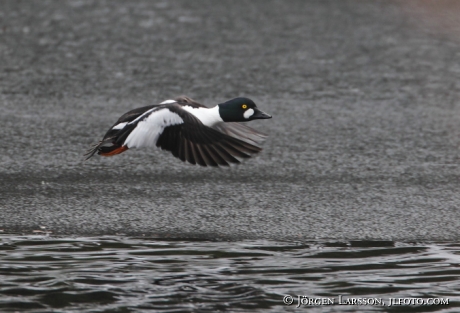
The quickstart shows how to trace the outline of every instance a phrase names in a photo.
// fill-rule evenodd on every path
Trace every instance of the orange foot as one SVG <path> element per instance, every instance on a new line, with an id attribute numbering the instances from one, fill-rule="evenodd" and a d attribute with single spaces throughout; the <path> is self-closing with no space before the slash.
<path id="1" fill-rule="evenodd" d="M 129 149 L 128 148 L 127 146 L 122 146 L 108 152 L 100 153 L 101 156 L 111 156 L 119 154 Z"/>

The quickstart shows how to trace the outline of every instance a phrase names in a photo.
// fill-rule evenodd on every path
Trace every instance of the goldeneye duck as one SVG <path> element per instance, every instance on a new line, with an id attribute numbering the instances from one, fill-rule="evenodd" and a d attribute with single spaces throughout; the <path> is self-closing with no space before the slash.
<path id="1" fill-rule="evenodd" d="M 231 163 L 240 163 L 240 158 L 248 158 L 253 154 L 262 151 L 260 145 L 267 136 L 237 122 L 245 122 L 256 119 L 268 119 L 273 117 L 259 110 L 252 100 L 242 97 L 236 98 L 209 108 L 187 97 L 180 97 L 173 100 L 167 100 L 157 105 L 150 105 L 132 110 L 121 116 L 118 120 L 107 132 L 102 140 L 92 146 L 85 155 L 87 160 L 97 153 L 102 156 L 111 156 L 119 154 L 129 149 L 153 146 L 169 151 L 176 157 L 192 164 L 198 164 L 202 166 L 227 166 Z"/>

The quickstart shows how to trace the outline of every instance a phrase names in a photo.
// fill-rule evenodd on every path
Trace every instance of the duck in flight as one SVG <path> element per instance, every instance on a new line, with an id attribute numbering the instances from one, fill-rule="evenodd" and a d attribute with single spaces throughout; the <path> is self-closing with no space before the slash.
<path id="1" fill-rule="evenodd" d="M 111 156 L 119 154 L 129 149 L 153 146 L 169 151 L 178 159 L 203 166 L 227 166 L 231 163 L 240 163 L 240 159 L 247 158 L 262 150 L 261 145 L 266 136 L 249 127 L 237 122 L 245 122 L 256 119 L 268 119 L 272 116 L 258 109 L 256 105 L 252 100 L 242 97 L 236 98 L 209 108 L 185 96 L 171 100 L 167 100 L 157 105 L 150 105 L 132 110 L 121 116 L 100 141 L 92 146 L 85 155 L 87 161 L 96 153 L 102 156 Z"/>

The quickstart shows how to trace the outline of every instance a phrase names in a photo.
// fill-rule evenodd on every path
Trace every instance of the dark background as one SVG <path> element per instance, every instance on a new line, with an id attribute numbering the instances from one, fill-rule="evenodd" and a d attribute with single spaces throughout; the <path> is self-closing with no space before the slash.
<path id="1" fill-rule="evenodd" d="M 119 234 L 167 237 L 221 239 L 330 239 L 456 240 L 460 238 L 459 202 L 460 84 L 459 3 L 454 1 L 235 1 L 221 2 L 201 1 L 0 1 L 0 229 L 5 233 L 29 233 L 46 230 L 55 235 L 92 235 Z M 82 156 L 88 145 L 98 140 L 120 115 L 133 108 L 162 101 L 183 94 L 211 106 L 237 96 L 249 96 L 265 111 L 273 115 L 273 119 L 252 122 L 251 126 L 269 135 L 261 154 L 241 165 L 225 169 L 204 168 L 183 164 L 168 153 L 152 149 L 132 150 L 113 158 L 95 158 L 82 163 Z"/>

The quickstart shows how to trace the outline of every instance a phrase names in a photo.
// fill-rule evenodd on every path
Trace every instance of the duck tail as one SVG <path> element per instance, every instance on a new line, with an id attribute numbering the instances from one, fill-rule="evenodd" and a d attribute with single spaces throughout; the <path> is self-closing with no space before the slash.
<path id="1" fill-rule="evenodd" d="M 86 161 L 92 157 L 98 151 L 100 147 L 103 143 L 104 142 L 100 141 L 96 143 L 90 146 L 90 147 L 86 152 L 84 155 L 85 161 Z"/>

